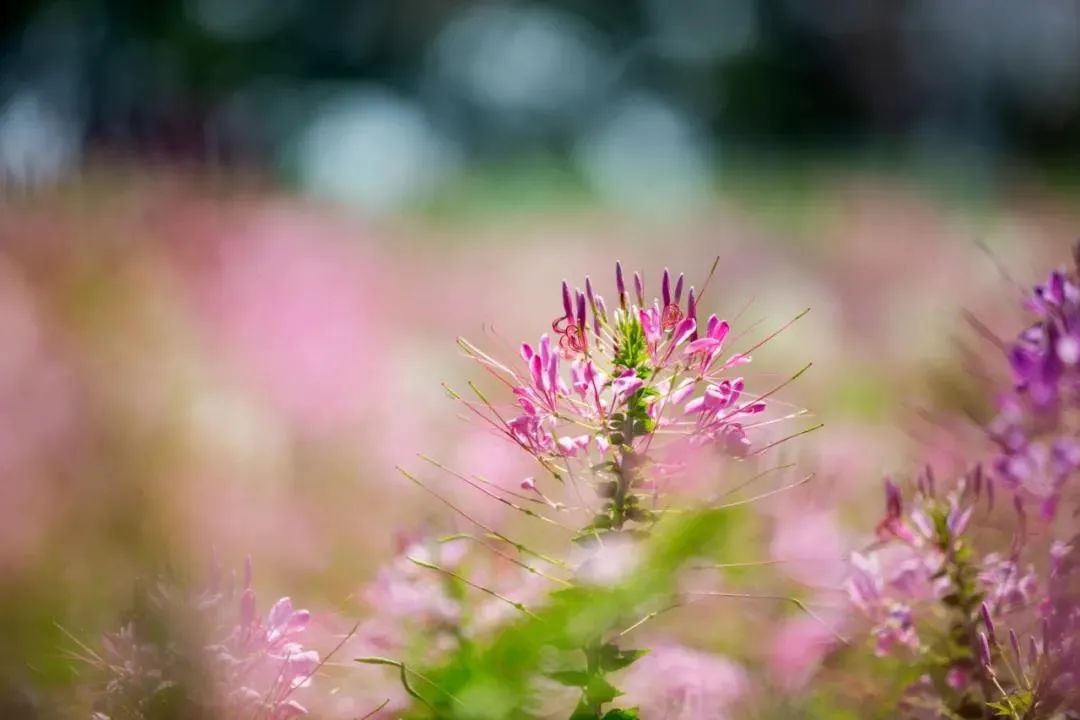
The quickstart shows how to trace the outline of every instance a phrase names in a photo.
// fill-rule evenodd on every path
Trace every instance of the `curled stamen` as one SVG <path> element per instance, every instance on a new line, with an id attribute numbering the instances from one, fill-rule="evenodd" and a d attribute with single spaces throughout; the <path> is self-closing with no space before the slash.
<path id="1" fill-rule="evenodd" d="M 559 343 L 560 347 L 565 351 L 576 353 L 580 353 L 584 351 L 586 347 L 586 343 L 584 327 L 576 325 L 569 325 L 563 333 Z"/>
<path id="2" fill-rule="evenodd" d="M 661 318 L 661 328 L 666 331 L 673 329 L 681 322 L 683 315 L 681 308 L 675 304 L 669 304 L 664 307 Z"/>

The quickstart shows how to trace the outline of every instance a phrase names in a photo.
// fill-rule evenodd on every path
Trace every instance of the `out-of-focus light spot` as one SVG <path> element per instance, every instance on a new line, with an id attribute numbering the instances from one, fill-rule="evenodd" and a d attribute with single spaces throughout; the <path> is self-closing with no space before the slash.
<path id="1" fill-rule="evenodd" d="M 66 118 L 30 90 L 16 93 L 0 110 L 0 180 L 25 185 L 41 185 L 58 181 L 74 170 L 81 153 L 81 138 L 77 124 Z"/>
<path id="2" fill-rule="evenodd" d="M 683 207 L 702 201 L 712 190 L 709 143 L 685 115 L 660 99 L 645 95 L 635 95 L 624 100 L 577 144 L 576 158 L 587 178 L 602 197 L 628 211 L 652 211 Z"/>
<path id="3" fill-rule="evenodd" d="M 265 37 L 275 32 L 288 20 L 298 5 L 294 0 L 188 0 L 186 7 L 189 17 L 208 33 L 226 41 L 247 41 Z"/>
<path id="4" fill-rule="evenodd" d="M 922 82 L 937 93 L 931 105 L 947 105 L 968 101 L 972 97 L 991 96 L 1004 88 L 1033 109 L 1046 112 L 1066 111 L 1076 106 L 1080 79 L 1080 8 L 1071 0 L 1056 0 L 1020 5 L 1003 0 L 959 0 L 947 3 L 922 1 L 911 5 L 905 25 L 908 60 Z"/>
<path id="5" fill-rule="evenodd" d="M 872 19 L 876 11 L 874 6 L 861 0 L 786 0 L 784 4 L 785 11 L 794 20 L 818 33 L 829 36 L 853 35 L 864 31 Z"/>
<path id="6" fill-rule="evenodd" d="M 697 63 L 721 60 L 750 49 L 757 39 L 757 0 L 729 0 L 725 2 L 715 2 L 711 0 L 645 0 L 644 6 L 654 29 L 656 43 L 664 54 L 681 61 Z"/>
<path id="7" fill-rule="evenodd" d="M 440 136 L 417 106 L 388 92 L 377 90 L 349 90 L 338 94 L 317 108 L 312 119 L 300 134 L 296 150 L 300 181 L 305 190 L 315 195 L 357 206 L 376 213 L 395 211 L 420 199 L 436 187 L 454 161 L 455 153 L 452 147 Z"/>
<path id="8" fill-rule="evenodd" d="M 1011 83 L 1032 107 L 1046 111 L 1062 110 L 1069 111 L 1077 106 L 1080 87 L 1080 5 L 1070 0 L 1047 0 L 1022 8 L 1009 5 L 1013 10 L 1006 24 L 1012 31 L 1007 36 L 1003 69 Z"/>
<path id="9" fill-rule="evenodd" d="M 516 115 L 546 114 L 549 118 L 575 114 L 606 78 L 607 64 L 600 37 L 580 19 L 570 14 L 547 8 L 487 5 L 471 9 L 450 22 L 435 41 L 432 52 L 433 71 L 458 94 L 484 111 Z"/>

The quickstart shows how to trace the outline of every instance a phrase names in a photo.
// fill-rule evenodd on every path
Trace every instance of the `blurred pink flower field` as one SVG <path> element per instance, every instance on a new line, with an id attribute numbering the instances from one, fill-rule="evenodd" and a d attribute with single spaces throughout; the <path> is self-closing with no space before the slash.
<path id="1" fill-rule="evenodd" d="M 368 221 L 332 207 L 254 191 L 225 200 L 177 178 L 74 188 L 0 204 L 0 556 L 0 716 L 17 717 L 476 717 L 674 718 L 888 717 L 896 706 L 918 717 L 975 717 L 971 702 L 1002 703 L 1009 717 L 1053 717 L 1016 704 L 1047 696 L 1062 713 L 1076 710 L 1074 690 L 1032 684 L 1049 666 L 1075 658 L 1072 618 L 1064 588 L 1076 549 L 1050 532 L 1069 533 L 1076 473 L 1057 469 L 1074 426 L 1076 353 L 1056 336 L 1020 336 L 1033 319 L 1070 332 L 1075 277 L 1030 294 L 1054 268 L 1067 267 L 1080 213 L 1047 194 L 1020 191 L 992 210 L 948 206 L 898 182 L 848 174 L 824 179 L 813 209 L 784 211 L 726 197 L 680 219 L 637 222 L 599 211 Z M 577 591 L 620 619 L 585 647 L 586 669 L 555 669 L 569 649 L 529 645 L 532 625 L 579 612 Z M 651 563 L 704 513 L 727 511 L 673 569 Z M 643 474 L 575 500 L 579 479 L 635 463 Z M 533 674 L 484 685 L 487 669 L 523 656 Z M 180 686 L 204 689 L 195 706 L 177 701 Z M 503 683 L 530 688 L 525 700 L 503 698 Z M 917 714 L 928 697 L 954 715 Z M 190 643 L 206 667 L 180 666 Z M 623 287 L 615 286 L 615 261 L 627 269 Z M 1010 659 L 1013 625 L 1023 660 Z M 956 641 L 931 651 L 936 632 Z M 640 357 L 625 358 L 640 331 Z"/>

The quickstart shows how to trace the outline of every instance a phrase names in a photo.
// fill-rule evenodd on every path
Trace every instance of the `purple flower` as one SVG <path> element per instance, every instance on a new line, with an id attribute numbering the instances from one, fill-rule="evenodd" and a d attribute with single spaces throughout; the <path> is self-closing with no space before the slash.
<path id="1" fill-rule="evenodd" d="M 998 415 L 987 429 L 1001 451 L 993 466 L 999 478 L 1015 490 L 1034 496 L 1045 519 L 1053 517 L 1065 485 L 1080 469 L 1080 445 L 1067 420 L 1080 401 L 1080 287 L 1073 274 L 1056 270 L 1045 284 L 1036 286 L 1026 306 L 1038 316 L 1037 321 L 1021 333 L 1009 349 L 1008 358 L 1014 381 L 1012 391 L 1000 400 Z"/>
<path id="2" fill-rule="evenodd" d="M 997 553 L 990 553 L 984 559 L 978 577 L 987 594 L 986 604 L 997 612 L 1008 613 L 1028 606 L 1032 603 L 1038 588 L 1037 576 L 1033 567 L 1029 565 L 1026 572 L 1021 569 L 1016 560 L 1004 557 Z"/>

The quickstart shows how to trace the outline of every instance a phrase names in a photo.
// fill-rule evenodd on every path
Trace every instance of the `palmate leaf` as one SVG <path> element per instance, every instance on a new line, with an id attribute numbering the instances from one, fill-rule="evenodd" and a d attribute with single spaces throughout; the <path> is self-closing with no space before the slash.
<path id="1" fill-rule="evenodd" d="M 430 709 L 418 704 L 409 717 L 472 720 L 510 720 L 529 717 L 535 679 L 544 676 L 551 649 L 582 649 L 622 628 L 650 606 L 668 600 L 675 591 L 678 571 L 690 560 L 712 554 L 727 539 L 736 511 L 709 509 L 664 519 L 641 545 L 641 564 L 616 586 L 576 586 L 551 593 L 545 603 L 502 630 L 485 642 L 473 643 L 469 655 L 454 657 L 443 666 L 422 670 L 442 692 L 425 693 Z M 583 686 L 578 684 L 583 678 L 569 670 L 552 679 L 591 690 L 598 705 L 614 699 L 613 689 L 606 681 L 593 687 L 593 674 Z M 643 650 L 620 650 L 613 646 L 601 652 L 606 671 L 627 666 L 643 654 Z M 590 714 L 581 718 L 637 718 L 635 710 L 611 710 L 605 715 Z"/>

